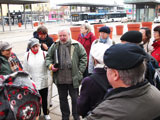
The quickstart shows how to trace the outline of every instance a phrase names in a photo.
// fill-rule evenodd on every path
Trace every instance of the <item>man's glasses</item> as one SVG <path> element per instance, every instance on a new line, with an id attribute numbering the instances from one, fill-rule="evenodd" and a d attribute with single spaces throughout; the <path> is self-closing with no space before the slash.
<path id="1" fill-rule="evenodd" d="M 104 70 L 107 71 L 108 67 L 106 66 L 104 66 Z"/>

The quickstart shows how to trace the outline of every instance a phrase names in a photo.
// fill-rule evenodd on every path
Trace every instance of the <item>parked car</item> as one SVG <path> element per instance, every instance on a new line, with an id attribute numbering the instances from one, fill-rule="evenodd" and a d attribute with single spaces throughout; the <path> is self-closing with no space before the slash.
<path id="1" fill-rule="evenodd" d="M 155 16 L 154 23 L 160 23 L 160 16 L 156 17 Z"/>
<path id="2" fill-rule="evenodd" d="M 123 17 L 122 19 L 121 17 L 121 23 L 125 23 L 128 22 L 128 18 L 127 17 Z"/>

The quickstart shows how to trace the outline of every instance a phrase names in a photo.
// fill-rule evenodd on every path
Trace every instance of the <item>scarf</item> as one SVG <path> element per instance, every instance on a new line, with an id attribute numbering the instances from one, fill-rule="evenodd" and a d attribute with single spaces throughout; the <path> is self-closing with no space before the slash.
<path id="1" fill-rule="evenodd" d="M 60 45 L 59 53 L 60 55 L 60 69 L 62 69 L 66 68 L 71 69 L 72 67 L 70 52 L 71 41 L 67 41 L 69 42 Z"/>
<path id="2" fill-rule="evenodd" d="M 106 39 L 104 39 L 100 38 L 99 42 L 102 43 L 107 43 L 107 42 L 109 38 L 108 36 Z"/>
<path id="3" fill-rule="evenodd" d="M 81 33 L 81 37 L 84 38 L 86 36 L 87 36 L 88 33 L 85 34 L 85 35 Z"/>
<path id="4" fill-rule="evenodd" d="M 72 65 L 70 51 L 71 45 L 71 41 L 66 42 L 68 43 L 60 43 L 59 50 L 59 56 L 60 60 L 59 58 L 60 64 L 59 69 L 58 73 L 59 71 L 58 78 L 58 84 L 72 84 L 73 80 L 72 82 L 72 73 L 71 68 L 72 70 Z"/>
<path id="5" fill-rule="evenodd" d="M 19 71 L 19 66 L 15 60 L 13 59 L 15 58 L 9 57 L 8 61 L 11 69 L 13 72 Z"/>
<path id="6" fill-rule="evenodd" d="M 38 52 L 37 50 L 36 52 L 32 50 L 30 51 L 34 54 L 37 54 Z"/>

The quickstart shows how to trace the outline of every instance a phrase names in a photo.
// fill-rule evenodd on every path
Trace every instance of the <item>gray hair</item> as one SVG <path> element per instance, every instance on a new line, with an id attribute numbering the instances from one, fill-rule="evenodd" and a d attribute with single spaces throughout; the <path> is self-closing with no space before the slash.
<path id="1" fill-rule="evenodd" d="M 118 70 L 119 75 L 121 79 L 124 83 L 124 84 L 132 86 L 137 84 L 138 83 L 143 82 L 145 77 L 146 65 L 146 61 L 145 61 L 138 66 L 134 68 L 127 70 Z"/>
<path id="2" fill-rule="evenodd" d="M 84 28 L 88 30 L 88 33 L 91 32 L 91 28 L 89 24 L 82 24 L 81 27 L 86 27 Z"/>
<path id="3" fill-rule="evenodd" d="M 67 28 L 63 27 L 58 30 L 58 34 L 63 31 L 68 32 L 66 33 L 70 34 L 70 30 Z"/>

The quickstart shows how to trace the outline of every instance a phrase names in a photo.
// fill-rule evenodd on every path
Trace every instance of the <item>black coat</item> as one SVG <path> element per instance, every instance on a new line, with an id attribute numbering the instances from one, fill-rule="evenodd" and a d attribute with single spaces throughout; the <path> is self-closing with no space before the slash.
<path id="1" fill-rule="evenodd" d="M 48 46 L 48 50 L 53 43 L 54 43 L 52 38 L 47 35 L 47 37 L 43 40 L 41 40 L 38 36 L 38 34 L 36 30 L 33 34 L 34 38 L 40 39 L 39 40 L 40 44 L 44 43 Z M 44 51 L 46 51 L 42 46 L 41 44 L 41 49 Z"/>

